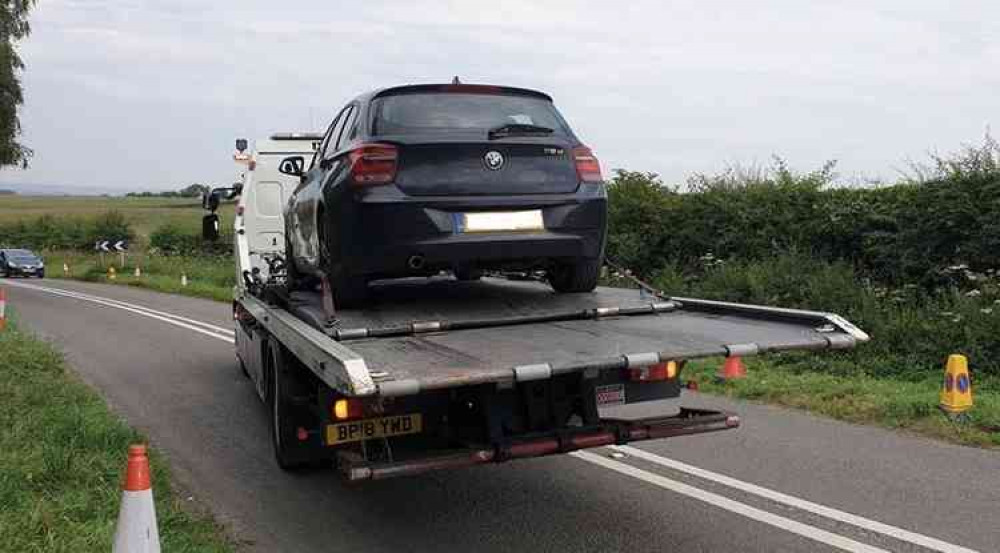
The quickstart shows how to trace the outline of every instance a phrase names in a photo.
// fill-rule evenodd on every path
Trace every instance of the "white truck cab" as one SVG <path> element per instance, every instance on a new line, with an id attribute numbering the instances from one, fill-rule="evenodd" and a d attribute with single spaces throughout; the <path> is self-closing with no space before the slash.
<path id="1" fill-rule="evenodd" d="M 269 137 L 256 140 L 250 153 L 234 155 L 234 159 L 240 166 L 240 183 L 244 185 L 237 204 L 234 222 L 238 260 L 237 271 L 259 269 L 263 278 L 268 277 L 268 266 L 263 257 L 275 254 L 284 254 L 285 247 L 283 209 L 285 204 L 299 182 L 297 178 L 281 174 L 277 169 L 283 158 L 298 155 L 310 160 L 322 139 L 322 135 L 309 133 L 277 133 Z M 237 274 L 237 282 L 242 282 L 242 276 Z"/>

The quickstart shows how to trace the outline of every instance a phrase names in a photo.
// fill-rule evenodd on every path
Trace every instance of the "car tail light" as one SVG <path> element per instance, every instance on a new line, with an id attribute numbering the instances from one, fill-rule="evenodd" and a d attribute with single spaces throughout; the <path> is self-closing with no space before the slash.
<path id="1" fill-rule="evenodd" d="M 583 182 L 602 182 L 603 179 L 599 162 L 589 147 L 584 146 L 580 146 L 573 149 L 572 152 L 579 180 Z"/>
<path id="2" fill-rule="evenodd" d="M 395 178 L 397 172 L 398 150 L 393 144 L 364 144 L 348 153 L 350 165 L 350 175 L 353 183 L 358 186 L 381 185 L 391 183 Z"/>
<path id="3" fill-rule="evenodd" d="M 340 420 L 355 419 L 362 418 L 364 414 L 363 404 L 360 400 L 348 399 L 338 399 L 334 402 L 333 413 L 335 419 Z"/>
<path id="4" fill-rule="evenodd" d="M 677 377 L 678 365 L 676 361 L 669 361 L 646 367 L 631 369 L 630 379 L 633 381 L 642 382 L 662 381 L 671 379 Z"/>

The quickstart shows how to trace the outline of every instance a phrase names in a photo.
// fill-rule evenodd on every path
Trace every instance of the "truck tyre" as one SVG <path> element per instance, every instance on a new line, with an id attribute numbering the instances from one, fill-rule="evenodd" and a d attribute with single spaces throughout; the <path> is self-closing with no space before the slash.
<path id="1" fill-rule="evenodd" d="M 303 442 L 296 437 L 298 427 L 304 425 L 304 418 L 294 404 L 293 397 L 298 385 L 291 373 L 292 368 L 290 354 L 273 338 L 269 340 L 267 366 L 267 404 L 270 411 L 272 444 L 277 464 L 282 470 L 291 471 L 308 466 L 311 462 L 309 441 Z"/>
<path id="2" fill-rule="evenodd" d="M 555 291 L 561 293 L 570 293 L 591 292 L 596 288 L 600 274 L 601 262 L 600 258 L 584 259 L 574 263 L 559 265 L 549 271 L 547 276 L 550 284 Z"/>

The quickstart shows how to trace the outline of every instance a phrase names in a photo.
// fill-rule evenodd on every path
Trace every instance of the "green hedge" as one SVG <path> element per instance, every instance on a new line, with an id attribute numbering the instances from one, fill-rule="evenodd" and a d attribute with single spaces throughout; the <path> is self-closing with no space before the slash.
<path id="1" fill-rule="evenodd" d="M 70 218 L 58 218 L 51 215 L 44 215 L 31 220 L 23 219 L 8 223 L 0 224 L 0 247 L 13 248 L 29 248 L 43 250 L 61 249 L 92 250 L 97 240 L 122 240 L 131 241 L 135 236 L 133 229 L 122 213 L 112 210 L 92 219 Z"/>
<path id="2" fill-rule="evenodd" d="M 978 272 L 1000 267 L 1000 147 L 989 137 L 983 146 L 970 148 L 950 159 L 936 159 L 927 178 L 905 180 L 893 186 L 857 188 L 833 188 L 832 163 L 813 173 L 795 174 L 779 161 L 771 171 L 746 172 L 731 171 L 719 176 L 692 178 L 686 191 L 665 185 L 656 175 L 618 170 L 609 185 L 610 221 L 609 255 L 638 273 L 648 276 L 668 266 L 693 267 L 708 253 L 715 258 L 758 260 L 782 253 L 796 252 L 830 261 L 847 261 L 866 276 L 890 284 L 917 283 L 934 287 L 947 282 L 946 268 L 963 264 Z"/>

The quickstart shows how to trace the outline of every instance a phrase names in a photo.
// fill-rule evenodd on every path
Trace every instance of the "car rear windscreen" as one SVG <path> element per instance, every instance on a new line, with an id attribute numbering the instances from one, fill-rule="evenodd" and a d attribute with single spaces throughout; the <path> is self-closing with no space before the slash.
<path id="1" fill-rule="evenodd" d="M 567 126 L 550 101 L 532 96 L 441 92 L 402 94 L 383 97 L 376 100 L 373 135 L 410 134 L 456 130 L 470 131 L 481 130 L 485 133 L 491 129 L 512 124 L 541 126 L 551 129 L 557 134 L 569 134 Z"/>

